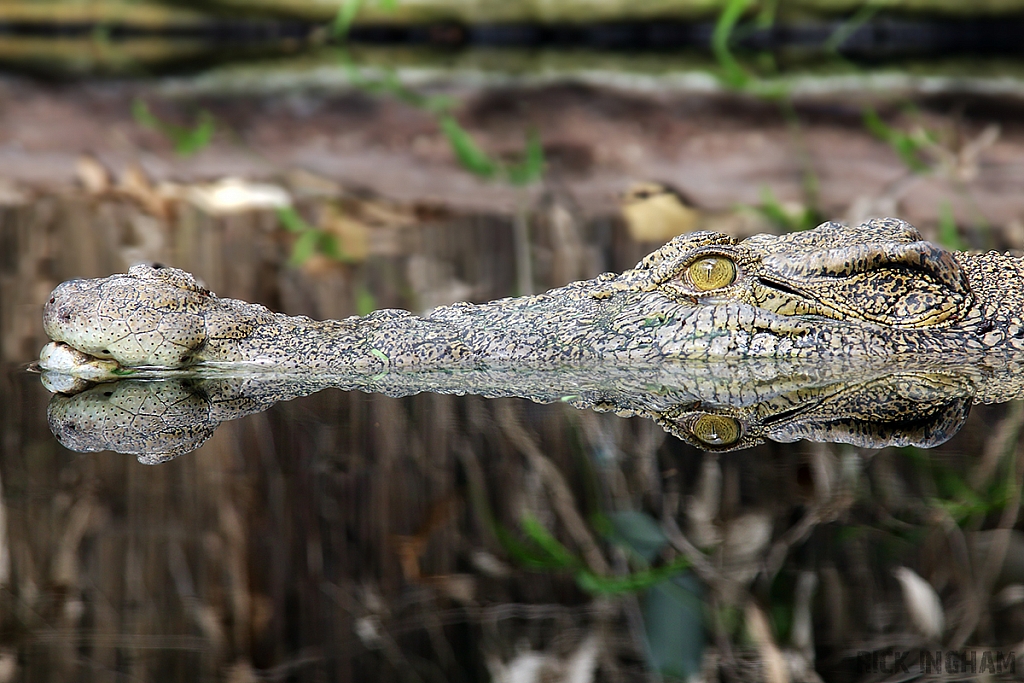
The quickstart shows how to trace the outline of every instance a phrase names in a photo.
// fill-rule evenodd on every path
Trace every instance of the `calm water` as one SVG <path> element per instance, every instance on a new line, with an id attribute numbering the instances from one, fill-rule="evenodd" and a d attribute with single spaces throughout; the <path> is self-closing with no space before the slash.
<path id="1" fill-rule="evenodd" d="M 1020 448 L 1021 404 L 970 406 L 954 377 L 900 378 L 906 396 L 935 398 L 918 422 L 904 418 L 896 427 L 914 441 L 946 442 L 931 450 L 811 443 L 771 443 L 729 454 L 706 454 L 650 421 L 520 400 L 424 394 L 403 398 L 326 389 L 189 436 L 202 447 L 157 466 L 112 451 L 78 454 L 61 447 L 47 428 L 48 391 L 24 367 L 44 342 L 38 320 L 41 303 L 58 280 L 123 271 L 127 248 L 108 218 L 130 223 L 129 207 L 71 197 L 52 197 L 0 213 L 0 310 L 3 326 L 0 558 L 0 680 L 150 680 L 613 681 L 656 680 L 653 670 L 711 680 L 782 680 L 772 666 L 818 672 L 826 681 L 880 680 L 889 673 L 953 677 L 972 668 L 1004 678 L 1024 675 L 1015 657 L 1024 651 L 1024 535 L 1016 530 L 1024 463 Z M 415 307 L 456 298 L 490 299 L 516 292 L 512 222 L 488 217 L 455 217 L 398 234 L 406 247 L 370 256 L 362 265 L 288 267 L 271 214 L 215 220 L 184 208 L 172 221 L 173 232 L 147 256 L 198 272 L 218 294 L 262 301 L 275 308 L 327 318 L 352 314 L 369 294 L 375 305 Z M 578 251 L 562 250 L 541 226 L 533 237 L 552 251 L 535 278 L 544 288 L 635 261 L 612 223 L 576 224 Z M 900 393 L 882 372 L 876 407 Z M 835 417 L 826 401 L 817 422 Z M 87 225 L 93 239 L 75 237 Z"/>

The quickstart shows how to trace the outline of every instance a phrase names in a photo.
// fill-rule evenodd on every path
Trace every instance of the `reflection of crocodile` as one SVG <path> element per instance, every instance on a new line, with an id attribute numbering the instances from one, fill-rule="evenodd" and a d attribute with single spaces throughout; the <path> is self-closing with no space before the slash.
<path id="1" fill-rule="evenodd" d="M 85 451 L 109 449 L 138 455 L 142 462 L 158 462 L 199 447 L 221 422 L 266 409 L 275 403 L 333 386 L 403 396 L 426 390 L 447 393 L 473 393 L 489 396 L 525 396 L 541 402 L 565 401 L 575 406 L 651 418 L 673 434 L 704 450 L 725 451 L 748 447 L 769 440 L 788 442 L 803 439 L 851 443 L 872 448 L 893 445 L 933 446 L 943 442 L 959 429 L 973 402 L 1008 400 L 1024 393 L 1017 363 L 1000 363 L 998 367 L 906 364 L 894 369 L 888 360 L 872 359 L 818 361 L 749 359 L 728 361 L 678 362 L 622 367 L 606 365 L 540 371 L 478 370 L 399 372 L 377 375 L 281 375 L 263 372 L 230 375 L 210 368 L 193 372 L 190 378 L 166 380 L 127 379 L 97 385 L 74 395 L 55 394 L 49 408 L 50 427 L 68 448 Z"/>
<path id="2" fill-rule="evenodd" d="M 381 310 L 361 318 L 320 322 L 275 314 L 261 306 L 215 297 L 184 271 L 136 266 L 126 275 L 66 282 L 55 289 L 44 311 L 44 326 L 50 337 L 98 358 L 89 369 L 73 358 L 68 371 L 125 371 L 115 365 L 177 367 L 210 362 L 252 363 L 280 371 L 341 370 L 375 374 L 421 368 L 544 368 L 593 363 L 645 363 L 676 359 L 771 357 L 969 356 L 980 352 L 1024 350 L 1024 279 L 1020 260 L 999 254 L 970 255 L 951 252 L 924 241 L 912 226 L 896 219 L 879 219 L 853 229 L 829 222 L 812 231 L 781 236 L 758 235 L 739 242 L 717 233 L 683 235 L 645 258 L 634 270 L 567 285 L 538 296 L 439 307 L 421 318 L 405 311 Z"/>

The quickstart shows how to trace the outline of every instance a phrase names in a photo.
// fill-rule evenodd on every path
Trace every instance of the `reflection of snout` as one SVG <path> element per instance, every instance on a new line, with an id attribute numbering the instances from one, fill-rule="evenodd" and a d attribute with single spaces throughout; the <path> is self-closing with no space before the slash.
<path id="1" fill-rule="evenodd" d="M 74 396 L 57 394 L 52 397 L 47 409 L 47 420 L 52 433 L 63 446 L 76 452 L 93 452 L 107 450 L 136 455 L 143 464 L 156 464 L 196 449 L 211 436 L 219 421 L 210 418 L 209 404 L 204 396 L 177 380 L 162 382 L 142 382 L 130 380 L 95 384 Z"/>

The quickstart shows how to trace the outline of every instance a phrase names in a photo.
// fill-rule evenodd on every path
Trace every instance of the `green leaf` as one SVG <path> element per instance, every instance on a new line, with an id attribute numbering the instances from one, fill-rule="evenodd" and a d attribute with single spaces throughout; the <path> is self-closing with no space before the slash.
<path id="1" fill-rule="evenodd" d="M 319 232 L 315 230 L 309 230 L 301 234 L 294 244 L 290 258 L 289 263 L 294 266 L 299 266 L 306 262 L 316 251 L 320 238 Z"/>
<path id="2" fill-rule="evenodd" d="M 760 3 L 760 9 L 755 19 L 755 24 L 757 28 L 763 30 L 771 28 L 775 21 L 778 8 L 778 4 L 779 0 L 767 0 Z"/>
<path id="3" fill-rule="evenodd" d="M 730 44 L 732 33 L 739 19 L 753 0 L 728 0 L 717 21 L 712 36 L 712 50 L 722 70 L 721 79 L 727 86 L 739 89 L 747 85 L 751 79 L 750 75 L 746 72 L 732 54 Z"/>
<path id="4" fill-rule="evenodd" d="M 506 173 L 510 183 L 517 185 L 525 185 L 539 180 L 543 175 L 545 164 L 543 148 L 539 134 L 533 129 L 528 132 L 526 145 L 522 162 L 507 168 Z"/>
<path id="5" fill-rule="evenodd" d="M 154 129 L 159 129 L 164 123 L 152 114 L 147 105 L 143 100 L 137 98 L 133 101 L 132 108 L 132 113 L 134 120 L 142 126 Z"/>
<path id="6" fill-rule="evenodd" d="M 189 156 L 207 147 L 212 140 L 215 130 L 215 123 L 211 114 L 204 110 L 199 113 L 199 121 L 194 129 L 180 128 L 174 138 L 175 151 L 182 156 Z"/>
<path id="7" fill-rule="evenodd" d="M 365 287 L 359 287 L 356 292 L 356 309 L 358 315 L 366 315 L 377 309 L 377 303 L 372 293 Z"/>
<path id="8" fill-rule="evenodd" d="M 840 24 L 822 46 L 824 51 L 832 53 L 837 53 L 845 41 L 872 18 L 882 8 L 879 3 L 868 2 L 857 11 L 852 17 Z"/>
<path id="9" fill-rule="evenodd" d="M 210 143 L 215 132 L 215 119 L 206 109 L 200 112 L 197 124 L 194 128 L 183 127 L 164 122 L 154 115 L 143 100 L 135 99 L 132 106 L 132 115 L 136 122 L 145 127 L 157 131 L 171 142 L 175 150 L 179 155 L 188 156 L 204 148 Z"/>
<path id="10" fill-rule="evenodd" d="M 770 188 L 764 186 L 761 191 L 761 205 L 755 209 L 773 223 L 788 232 L 795 232 L 807 230 L 815 226 L 817 221 L 815 213 L 811 209 L 804 208 L 797 214 L 786 210 L 774 195 Z"/>
<path id="11" fill-rule="evenodd" d="M 862 115 L 865 126 L 875 137 L 889 145 L 900 157 L 906 166 L 915 172 L 923 172 L 928 170 L 928 165 L 919 158 L 918 153 L 923 143 L 909 135 L 891 127 L 883 121 L 872 107 L 868 106 L 864 108 Z"/>
<path id="12" fill-rule="evenodd" d="M 552 559 L 548 553 L 539 550 L 521 541 L 507 529 L 499 524 L 495 524 L 493 529 L 497 539 L 507 553 L 520 564 L 528 568 L 546 570 L 563 570 L 564 566 Z"/>
<path id="13" fill-rule="evenodd" d="M 580 565 L 579 560 L 546 529 L 538 520 L 528 513 L 524 513 L 521 519 L 521 525 L 524 532 L 530 540 L 534 542 L 559 568 L 572 568 Z"/>
<path id="14" fill-rule="evenodd" d="M 340 243 L 335 235 L 319 230 L 321 237 L 319 244 L 319 249 L 323 254 L 336 261 L 343 263 L 352 263 L 354 259 L 345 253 Z"/>
<path id="15" fill-rule="evenodd" d="M 764 187 L 761 191 L 761 198 L 762 202 L 758 211 L 772 222 L 784 229 L 788 230 L 790 225 L 790 220 L 788 214 L 782 209 L 781 205 L 776 198 L 770 188 Z"/>
<path id="16" fill-rule="evenodd" d="M 494 177 L 498 169 L 498 165 L 479 147 L 468 132 L 449 114 L 442 114 L 439 118 L 439 126 L 449 142 L 459 162 L 465 169 L 482 178 L 489 179 Z"/>
<path id="17" fill-rule="evenodd" d="M 356 16 L 361 8 L 362 0 L 344 0 L 340 6 L 336 15 L 332 26 L 332 30 L 334 37 L 343 41 L 346 37 Z"/>
<path id="18" fill-rule="evenodd" d="M 877 112 L 871 107 L 865 107 L 862 113 L 862 117 L 865 127 L 877 138 L 887 142 L 892 134 L 892 129 L 882 121 Z"/>
<path id="19" fill-rule="evenodd" d="M 637 572 L 623 576 L 602 577 L 587 570 L 581 570 L 577 572 L 576 579 L 579 586 L 584 590 L 593 594 L 615 594 L 634 593 L 645 590 L 678 574 L 690 566 L 689 560 L 684 557 L 678 557 L 675 561 L 657 568 Z"/>
<path id="20" fill-rule="evenodd" d="M 292 206 L 278 208 L 276 212 L 279 221 L 287 231 L 295 233 L 303 233 L 309 231 L 314 230 L 298 213 Z"/>
<path id="21" fill-rule="evenodd" d="M 432 95 L 423 99 L 423 107 L 428 111 L 437 114 L 449 112 L 454 108 L 456 103 L 455 99 L 447 95 Z"/>

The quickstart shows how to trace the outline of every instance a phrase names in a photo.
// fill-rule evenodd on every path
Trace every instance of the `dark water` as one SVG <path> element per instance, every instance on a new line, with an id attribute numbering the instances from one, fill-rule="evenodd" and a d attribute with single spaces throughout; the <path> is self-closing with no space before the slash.
<path id="1" fill-rule="evenodd" d="M 196 450 L 156 466 L 110 451 L 81 454 L 60 447 L 46 424 L 48 393 L 24 367 L 44 343 L 37 316 L 50 288 L 64 278 L 122 272 L 131 247 L 132 210 L 114 202 L 52 197 L 0 214 L 0 305 L 4 358 L 0 423 L 0 680 L 151 680 L 612 681 L 657 680 L 655 672 L 715 680 L 802 680 L 895 680 L 924 675 L 949 681 L 992 673 L 998 678 L 1020 677 L 1024 634 L 1024 535 L 1016 530 L 1024 465 L 1018 434 L 1024 418 L 1020 403 L 970 406 L 948 374 L 910 381 L 903 395 L 920 396 L 922 385 L 940 399 L 931 419 L 898 428 L 934 436 L 935 449 L 775 441 L 729 454 L 706 453 L 648 420 L 508 398 L 424 394 L 403 398 L 326 389 L 223 424 Z M 185 208 L 171 220 L 170 231 L 146 256 L 201 273 L 218 294 L 265 302 L 275 308 L 322 317 L 349 316 L 369 293 L 377 306 L 419 307 L 465 297 L 481 300 L 516 293 L 512 223 L 487 217 L 451 217 L 391 235 L 361 265 L 289 267 L 271 214 L 215 220 Z M 532 235 L 539 254 L 538 287 L 630 265 L 638 256 L 614 224 L 575 223 L 575 239 L 561 239 L 540 221 Z"/>

